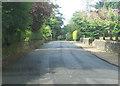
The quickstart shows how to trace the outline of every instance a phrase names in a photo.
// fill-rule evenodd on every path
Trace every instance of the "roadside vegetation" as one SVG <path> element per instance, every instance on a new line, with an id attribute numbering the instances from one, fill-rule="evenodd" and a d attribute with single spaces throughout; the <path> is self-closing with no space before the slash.
<path id="1" fill-rule="evenodd" d="M 96 10 L 91 10 L 89 9 L 85 11 L 78 11 L 74 13 L 68 24 L 63 27 L 62 28 L 64 18 L 62 13 L 60 13 L 58 9 L 60 8 L 57 4 L 53 4 L 52 2 L 5 2 L 2 3 L 2 37 L 3 57 L 12 54 L 16 53 L 16 46 L 24 42 L 24 45 L 27 45 L 32 46 L 27 42 L 30 42 L 34 40 L 43 40 L 43 39 L 47 41 L 52 40 L 71 40 L 78 41 L 79 39 L 84 37 L 89 38 L 92 40 L 96 39 L 111 40 L 119 41 L 120 39 L 120 26 L 119 22 L 120 20 L 120 16 L 118 15 L 120 7 L 120 3 L 114 2 L 103 2 L 105 1 L 101 2 L 95 3 L 97 4 L 92 6 L 96 8 Z"/>
<path id="2" fill-rule="evenodd" d="M 34 3 L 28 2 L 14 2 L 8 3 L 10 2 L 4 2 L 2 5 L 2 43 L 3 47 L 5 46 L 9 46 L 15 43 L 21 42 L 22 41 L 39 40 L 43 39 L 48 40 L 50 40 L 52 36 L 52 40 L 78 40 L 85 35 L 85 37 L 89 38 L 93 40 L 95 39 L 99 39 L 99 37 L 103 37 L 103 40 L 108 39 L 110 36 L 110 40 L 119 40 L 120 32 L 120 23 L 119 25 L 120 18 L 118 14 L 119 10 L 118 11 L 119 5 L 119 3 L 115 2 L 99 2 L 95 5 L 93 6 L 97 9 L 95 10 L 79 11 L 74 13 L 73 16 L 67 25 L 62 28 L 60 27 L 63 25 L 63 21 L 64 19 L 62 15 L 58 10 L 59 6 L 54 4 L 50 2 L 38 2 Z M 76 31 L 77 31 L 77 38 L 73 37 L 73 32 Z"/>
<path id="3" fill-rule="evenodd" d="M 35 47 L 40 47 L 41 43 L 39 43 L 44 41 L 40 41 L 41 40 L 45 40 L 44 42 L 48 41 L 51 40 L 51 36 L 53 40 L 57 40 L 57 37 L 62 34 L 62 32 L 61 27 L 63 23 L 63 19 L 64 19 L 62 15 L 59 11 L 58 8 L 60 8 L 57 4 L 53 4 L 52 2 L 15 2 L 3 2 L 2 5 L 2 56 L 4 61 L 4 58 L 6 62 L 6 59 L 13 59 L 16 55 L 19 56 L 30 51 L 32 49 L 37 48 Z M 37 39 L 38 41 L 36 41 Z"/>
<path id="4" fill-rule="evenodd" d="M 62 14 L 58 11 L 59 6 L 49 2 L 38 2 L 34 3 L 26 2 L 4 2 L 2 5 L 2 20 L 3 24 L 2 33 L 2 42 L 3 46 L 10 46 L 11 44 L 23 41 L 26 41 L 39 39 L 39 40 L 44 38 L 44 39 L 48 40 L 48 39 L 51 35 L 49 34 L 53 34 L 53 38 L 56 39 L 58 38 L 56 37 L 60 34 L 61 26 L 63 23 L 63 19 Z"/>
<path id="5" fill-rule="evenodd" d="M 113 40 L 118 41 L 120 36 L 120 25 L 119 20 L 120 22 L 120 16 L 118 15 L 120 6 L 118 2 L 97 2 L 99 3 L 95 3 L 97 4 L 93 6 L 97 9 L 95 10 L 79 11 L 74 13 L 73 16 L 69 22 L 69 24 L 68 24 L 64 27 L 65 33 L 66 34 L 68 34 L 67 40 L 75 40 L 73 39 L 72 38 L 72 34 L 76 29 L 78 32 L 77 37 L 77 41 L 78 40 L 83 37 L 83 34 L 86 38 L 90 38 L 91 40 L 98 39 L 100 38 L 98 37 L 102 37 L 103 40 L 108 40 L 109 37 L 109 40 Z"/>

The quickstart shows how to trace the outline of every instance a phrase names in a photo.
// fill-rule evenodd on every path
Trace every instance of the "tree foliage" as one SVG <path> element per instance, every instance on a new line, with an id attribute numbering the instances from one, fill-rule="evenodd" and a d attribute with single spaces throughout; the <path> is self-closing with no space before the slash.
<path id="1" fill-rule="evenodd" d="M 2 5 L 3 9 L 2 7 L 3 11 L 2 9 L 2 33 L 3 31 L 2 35 L 3 35 L 2 37 L 3 45 L 10 45 L 12 43 L 22 40 L 24 40 L 24 36 L 22 35 L 25 35 L 25 30 L 28 29 L 30 24 L 32 24 L 32 19 L 29 13 L 30 13 L 30 10 L 32 6 L 32 3 L 23 2 L 17 3 L 19 2 L 3 2 Z"/>
<path id="2" fill-rule="evenodd" d="M 104 7 L 108 8 L 106 9 L 112 8 L 113 9 L 117 9 L 118 7 L 118 2 L 104 2 L 104 0 L 102 1 L 97 2 L 95 6 L 93 6 L 97 9 Z"/>
<path id="3" fill-rule="evenodd" d="M 49 25 L 51 27 L 51 31 L 53 32 L 51 32 L 53 36 L 53 38 L 57 40 L 57 37 L 60 35 L 62 35 L 62 30 L 61 26 L 63 25 L 63 18 L 60 14 L 60 16 L 56 15 L 58 16 L 53 15 L 47 20 L 46 25 Z"/>
<path id="4" fill-rule="evenodd" d="M 92 39 L 98 38 L 102 36 L 118 36 L 118 35 L 120 32 L 120 24 L 118 22 L 119 19 L 117 14 L 112 11 L 113 10 L 109 8 L 109 10 L 107 10 L 106 8 L 102 8 L 96 11 L 91 11 L 87 12 L 83 11 L 82 12 L 80 11 L 73 14 L 73 16 L 70 21 L 68 25 L 63 28 L 66 29 L 68 32 L 65 33 L 73 34 L 71 33 L 75 31 L 73 30 L 77 30 L 78 32 L 78 41 L 79 39 L 79 38 L 83 37 L 83 35 Z"/>
<path id="5" fill-rule="evenodd" d="M 36 3 L 30 2 L 3 2 L 2 5 L 2 36 L 3 34 L 2 39 L 3 45 L 8 46 L 14 43 L 16 43 L 22 41 L 26 41 L 39 39 L 39 40 L 44 38 L 44 39 L 48 40 L 48 39 L 52 33 L 55 38 L 61 33 L 61 26 L 63 23 L 61 15 L 57 9 L 58 5 L 55 5 L 49 2 L 34 2 Z M 59 13 L 60 16 L 54 16 Z M 58 12 L 55 12 L 56 11 Z"/>
<path id="6" fill-rule="evenodd" d="M 37 31 L 41 28 L 44 23 L 50 16 L 53 11 L 53 8 L 55 8 L 55 5 L 51 4 L 50 4 L 47 2 L 37 2 L 33 4 L 33 9 L 32 7 L 31 13 L 33 20 L 32 29 L 33 31 Z"/>

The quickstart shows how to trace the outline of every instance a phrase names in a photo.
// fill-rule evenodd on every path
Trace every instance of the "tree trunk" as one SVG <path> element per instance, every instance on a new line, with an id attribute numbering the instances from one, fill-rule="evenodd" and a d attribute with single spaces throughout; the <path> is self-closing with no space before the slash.
<path id="1" fill-rule="evenodd" d="M 105 32 L 103 35 L 103 40 L 105 40 Z"/>
<path id="2" fill-rule="evenodd" d="M 115 39 L 117 42 L 118 40 L 118 34 L 117 32 Z"/>
<path id="3" fill-rule="evenodd" d="M 112 38 L 112 31 L 110 29 L 110 40 L 114 40 Z"/>

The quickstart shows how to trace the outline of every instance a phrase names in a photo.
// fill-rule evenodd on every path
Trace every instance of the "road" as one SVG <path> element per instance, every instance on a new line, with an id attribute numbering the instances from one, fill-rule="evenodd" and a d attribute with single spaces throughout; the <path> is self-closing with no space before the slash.
<path id="1" fill-rule="evenodd" d="M 66 41 L 53 41 L 48 43 L 47 43 L 42 46 L 39 48 L 25 55 L 25 56 L 3 68 L 3 84 L 118 84 L 118 68 L 100 59 L 88 52 L 72 44 L 72 42 Z"/>

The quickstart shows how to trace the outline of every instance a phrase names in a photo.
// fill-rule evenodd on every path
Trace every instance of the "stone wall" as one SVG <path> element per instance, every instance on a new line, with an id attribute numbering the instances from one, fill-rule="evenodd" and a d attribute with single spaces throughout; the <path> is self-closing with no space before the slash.
<path id="1" fill-rule="evenodd" d="M 80 38 L 80 42 L 82 42 L 82 43 L 90 45 L 92 42 L 93 41 L 88 38 Z"/>
<path id="2" fill-rule="evenodd" d="M 92 43 L 92 46 L 94 46 L 103 50 L 105 50 L 105 45 L 106 41 L 104 40 L 95 39 Z"/>
<path id="3" fill-rule="evenodd" d="M 105 45 L 105 49 L 106 51 L 110 51 L 120 54 L 120 42 L 112 41 L 106 41 Z"/>
<path id="4" fill-rule="evenodd" d="M 99 40 L 97 39 L 93 41 L 92 45 L 98 48 L 102 49 L 106 51 L 111 51 L 115 53 L 120 54 L 120 42 L 115 41 L 111 41 Z"/>
<path id="5" fill-rule="evenodd" d="M 82 43 L 91 45 L 103 50 L 107 51 L 111 51 L 115 53 L 120 54 L 120 42 L 114 41 L 109 41 L 96 39 L 92 42 L 89 38 L 80 38 L 80 42 L 82 42 Z"/>
<path id="6" fill-rule="evenodd" d="M 45 41 L 44 39 L 42 40 L 32 40 L 28 42 L 21 42 L 10 45 L 12 46 L 7 47 L 3 47 L 2 50 L 2 61 L 3 65 L 8 63 L 18 58 L 31 51 L 36 48 L 40 47 L 40 45 L 41 45 L 46 42 Z"/>

